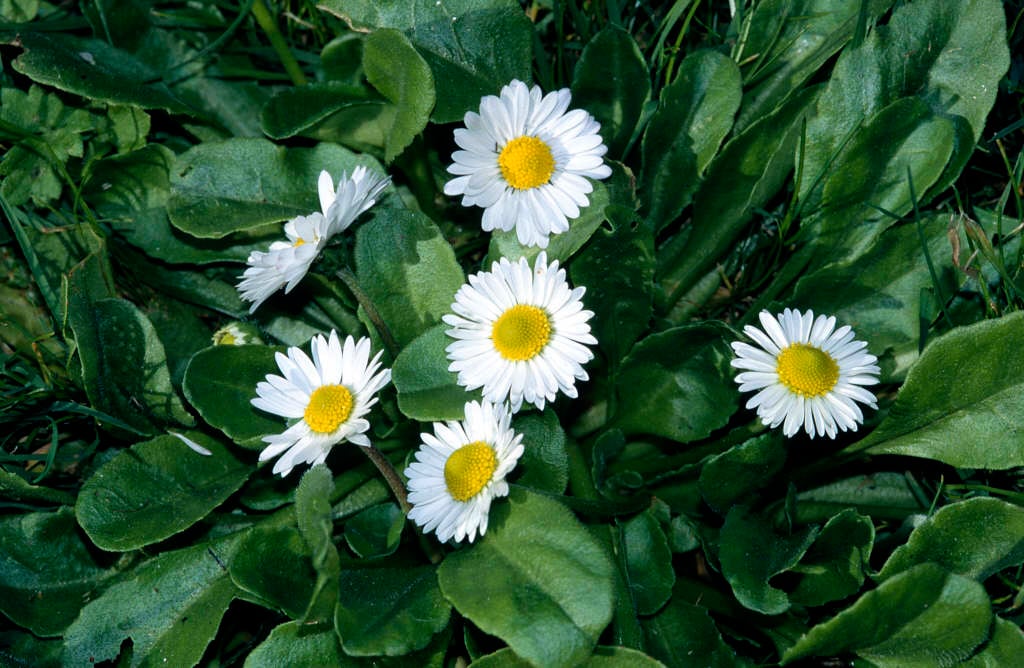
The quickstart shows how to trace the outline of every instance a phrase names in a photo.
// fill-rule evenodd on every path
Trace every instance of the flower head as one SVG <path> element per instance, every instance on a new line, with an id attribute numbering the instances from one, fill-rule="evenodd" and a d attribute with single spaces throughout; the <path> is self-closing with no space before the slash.
<path id="1" fill-rule="evenodd" d="M 514 264 L 505 258 L 493 263 L 491 271 L 474 274 L 456 293 L 451 314 L 443 315 L 443 321 L 452 327 L 446 333 L 457 340 L 446 347 L 450 371 L 458 373 L 458 383 L 470 390 L 483 387 L 484 398 L 493 403 L 500 403 L 508 399 L 513 413 L 519 410 L 524 400 L 542 410 L 546 401 L 553 401 L 559 391 L 574 399 L 577 395 L 575 381 L 589 378 L 582 366 L 594 357 L 585 344 L 597 344 L 587 322 L 594 312 L 584 310 L 581 300 L 586 288 L 570 289 L 557 261 L 547 264 L 546 252 L 540 252 L 532 269 L 524 257 Z"/>
<path id="2" fill-rule="evenodd" d="M 251 314 L 267 299 L 283 286 L 287 295 L 308 272 L 311 265 L 332 237 L 348 228 L 359 215 L 367 210 L 376 202 L 376 198 L 390 181 L 389 177 L 368 176 L 366 167 L 357 167 L 349 178 L 344 172 L 336 188 L 329 173 L 325 170 L 320 173 L 318 181 L 318 193 L 322 211 L 291 219 L 283 226 L 288 242 L 273 242 L 267 252 L 253 251 L 247 259 L 248 266 L 237 287 L 243 300 L 253 302 L 249 310 Z"/>
<path id="3" fill-rule="evenodd" d="M 263 341 L 259 334 L 258 330 L 251 324 L 235 321 L 225 325 L 216 331 L 211 337 L 213 344 L 221 346 L 230 345 L 263 344 Z"/>
<path id="4" fill-rule="evenodd" d="M 327 220 L 327 236 L 330 237 L 347 229 L 358 216 L 373 206 L 378 196 L 390 182 L 390 177 L 379 177 L 368 173 L 366 167 L 360 166 L 354 169 L 350 177 L 344 172 L 335 189 L 332 178 L 326 170 L 321 171 L 318 181 L 318 191 L 322 212 Z"/>
<path id="5" fill-rule="evenodd" d="M 296 421 L 282 433 L 263 437 L 268 446 L 260 453 L 259 460 L 264 461 L 280 455 L 272 471 L 285 477 L 295 465 L 306 463 L 313 465 L 323 462 L 335 444 L 348 440 L 364 447 L 371 444 L 365 435 L 370 423 L 363 417 L 377 401 L 375 394 L 390 381 L 390 369 L 380 370 L 380 351 L 370 360 L 370 340 L 364 337 L 357 342 L 350 335 L 341 343 L 336 332 L 332 330 L 328 339 L 318 334 L 311 341 L 312 360 L 298 347 L 290 347 L 286 354 L 276 353 L 276 361 L 283 376 L 270 374 L 256 386 L 257 396 L 250 401 L 256 408 Z"/>
<path id="6" fill-rule="evenodd" d="M 326 220 L 321 213 L 313 213 L 308 216 L 299 216 L 288 221 L 284 226 L 287 242 L 278 241 L 271 244 L 268 251 L 252 251 L 247 260 L 248 265 L 237 287 L 243 300 L 253 302 L 248 312 L 253 313 L 262 303 L 283 286 L 287 295 L 304 277 L 327 240 L 326 229 Z"/>
<path id="7" fill-rule="evenodd" d="M 876 396 L 862 386 L 877 384 L 880 370 L 875 356 L 865 352 L 867 344 L 856 339 L 849 325 L 835 329 L 836 318 L 788 309 L 775 316 L 764 310 L 758 315 L 764 330 L 748 325 L 743 330 L 759 347 L 740 342 L 731 343 L 737 358 L 731 361 L 732 366 L 744 370 L 735 377 L 741 392 L 758 391 L 746 404 L 747 408 L 755 408 L 764 425 L 774 428 L 782 423 L 785 436 L 792 436 L 802 427 L 810 437 L 826 435 L 834 439 L 838 431 L 856 431 L 864 416 L 857 402 L 876 408 Z"/>
<path id="8" fill-rule="evenodd" d="M 466 538 L 471 542 L 486 533 L 490 506 L 493 499 L 506 496 L 509 490 L 505 478 L 514 468 L 523 451 L 522 437 L 510 427 L 511 416 L 506 406 L 474 401 L 465 404 L 465 420 L 433 424 L 434 434 L 421 433 L 422 445 L 405 471 L 412 509 L 407 516 L 427 532 L 434 531 L 441 542 L 454 538 L 457 543 Z"/>
<path id="9" fill-rule="evenodd" d="M 599 134 L 600 124 L 587 112 L 579 109 L 567 111 L 572 94 L 565 89 L 543 95 L 539 87 L 528 88 L 522 81 L 514 80 L 500 91 L 500 97 L 486 95 L 481 101 L 479 113 L 468 111 L 464 117 L 465 128 L 455 130 L 455 141 L 462 150 L 454 151 L 448 172 L 457 176 L 445 184 L 444 191 L 448 196 L 462 195 L 462 206 L 483 206 L 482 228 L 486 231 L 516 229 L 518 240 L 524 245 L 546 248 L 550 234 L 569 230 L 568 218 L 576 218 L 589 202 L 587 195 L 594 189 L 586 177 L 602 180 L 610 175 L 612 170 L 602 161 L 607 149 Z"/>

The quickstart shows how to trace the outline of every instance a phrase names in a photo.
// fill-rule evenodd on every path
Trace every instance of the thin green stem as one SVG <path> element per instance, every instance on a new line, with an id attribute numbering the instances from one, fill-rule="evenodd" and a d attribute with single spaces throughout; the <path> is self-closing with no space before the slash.
<path id="1" fill-rule="evenodd" d="M 398 354 L 399 348 L 392 334 L 380 315 L 373 302 L 359 284 L 357 278 L 349 268 L 345 267 L 338 271 L 336 275 L 341 279 L 365 312 L 379 334 L 393 359 Z"/>
<path id="2" fill-rule="evenodd" d="M 251 11 L 255 19 L 270 41 L 272 47 L 277 54 L 285 70 L 294 84 L 298 86 L 306 85 L 307 80 L 298 63 L 292 53 L 265 3 L 261 0 L 254 0 Z"/>
<path id="3" fill-rule="evenodd" d="M 370 446 L 361 448 L 379 471 L 398 502 L 403 514 L 408 515 L 412 508 L 408 500 L 404 483 L 391 463 L 383 453 L 374 446 Z M 415 524 L 413 525 L 421 545 L 432 564 L 436 564 L 443 560 L 444 554 L 435 543 L 427 539 Z"/>

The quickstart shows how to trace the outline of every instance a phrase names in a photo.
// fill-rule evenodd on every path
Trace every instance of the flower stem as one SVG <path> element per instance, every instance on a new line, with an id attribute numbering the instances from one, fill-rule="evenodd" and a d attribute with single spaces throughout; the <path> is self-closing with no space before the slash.
<path id="1" fill-rule="evenodd" d="M 298 63 L 291 52 L 269 10 L 263 0 L 254 0 L 252 6 L 252 13 L 257 22 L 270 40 L 271 45 L 277 54 L 286 72 L 296 86 L 306 85 L 307 80 Z"/>
<path id="2" fill-rule="evenodd" d="M 389 329 L 383 320 L 371 299 L 360 286 L 356 277 L 350 269 L 344 267 L 337 272 L 337 276 L 341 279 L 360 305 L 378 332 L 392 358 L 396 357 L 399 351 L 398 345 Z"/>
<path id="3" fill-rule="evenodd" d="M 403 513 L 407 516 L 412 508 L 408 500 L 404 484 L 394 467 L 384 454 L 374 446 L 360 447 L 379 471 L 398 502 Z M 444 555 L 437 545 L 426 538 L 414 522 L 413 526 L 420 543 L 432 564 L 436 564 L 443 560 Z"/>

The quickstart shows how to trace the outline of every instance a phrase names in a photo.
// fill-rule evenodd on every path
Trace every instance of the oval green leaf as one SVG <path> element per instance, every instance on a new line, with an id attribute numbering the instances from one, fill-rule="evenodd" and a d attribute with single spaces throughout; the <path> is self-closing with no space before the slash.
<path id="1" fill-rule="evenodd" d="M 442 591 L 458 611 L 483 630 L 504 640 L 514 652 L 534 665 L 547 666 L 574 666 L 591 654 L 601 632 L 611 619 L 613 608 L 612 564 L 598 543 L 563 505 L 518 487 L 512 491 L 507 501 L 498 501 L 492 509 L 488 533 L 474 545 L 449 555 L 437 571 Z"/>
<path id="2" fill-rule="evenodd" d="M 184 396 L 206 421 L 243 447 L 263 448 L 262 435 L 284 431 L 284 420 L 258 410 L 251 405 L 251 399 L 256 398 L 256 384 L 265 380 L 267 374 L 280 372 L 274 360 L 275 349 L 269 346 L 253 345 L 230 346 L 224 345 L 207 348 L 195 354 L 186 369 L 183 384 Z"/>
<path id="3" fill-rule="evenodd" d="M 911 369 L 895 403 L 882 423 L 867 437 L 854 446 L 874 454 L 897 454 L 933 459 L 953 466 L 1002 470 L 1024 465 L 1024 427 L 1016 417 L 1024 414 L 1024 356 L 1018 352 L 1024 348 L 1024 311 L 957 328 L 928 345 L 917 362 Z M 935 379 L 946 379 L 955 384 L 955 391 L 950 391 L 950 384 Z"/>
<path id="4" fill-rule="evenodd" d="M 137 444 L 117 455 L 97 470 L 83 485 L 75 509 L 79 523 L 96 545 L 106 550 L 126 552 L 163 540 L 184 530 L 204 517 L 241 487 L 252 471 L 251 467 L 243 464 L 233 457 L 222 444 L 198 432 L 190 432 L 186 436 L 212 453 L 205 456 L 193 451 L 177 437 L 167 435 Z"/>
<path id="5" fill-rule="evenodd" d="M 423 422 L 463 419 L 465 402 L 481 399 L 480 391 L 469 392 L 457 384 L 457 375 L 448 370 L 449 362 L 444 348 L 455 340 L 445 334 L 446 325 L 439 324 L 430 328 L 406 346 L 397 357 L 392 368 L 392 381 L 396 389 L 399 409 L 408 417 Z"/>

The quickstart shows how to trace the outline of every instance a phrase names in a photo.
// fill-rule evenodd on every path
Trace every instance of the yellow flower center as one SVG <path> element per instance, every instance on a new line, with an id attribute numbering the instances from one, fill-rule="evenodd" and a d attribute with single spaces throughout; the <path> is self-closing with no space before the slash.
<path id="1" fill-rule="evenodd" d="M 522 136 L 509 141 L 500 152 L 498 159 L 500 169 L 505 180 L 515 189 L 525 190 L 537 187 L 548 182 L 555 169 L 555 161 L 550 148 L 544 141 L 532 136 Z"/>
<path id="2" fill-rule="evenodd" d="M 354 404 L 352 394 L 349 389 L 341 385 L 325 385 L 317 388 L 312 394 L 304 413 L 304 420 L 313 432 L 324 434 L 332 433 L 350 417 Z"/>
<path id="3" fill-rule="evenodd" d="M 236 337 L 231 331 L 225 330 L 220 330 L 214 334 L 213 338 L 214 342 L 214 345 L 236 345 L 238 342 Z"/>
<path id="4" fill-rule="evenodd" d="M 303 245 L 307 242 L 302 238 L 300 237 L 295 240 L 293 244 L 293 247 L 298 247 Z"/>
<path id="5" fill-rule="evenodd" d="M 551 331 L 550 319 L 544 310 L 536 306 L 519 304 L 505 311 L 494 323 L 492 329 L 492 339 L 497 350 L 502 357 L 511 361 L 522 361 L 531 359 L 541 352 L 550 339 Z"/>
<path id="6" fill-rule="evenodd" d="M 449 456 L 445 464 L 444 471 L 445 482 L 449 492 L 456 501 L 463 502 L 467 501 L 480 492 L 491 479 L 498 463 L 495 452 L 486 442 L 476 441 L 463 446 Z"/>
<path id="7" fill-rule="evenodd" d="M 804 343 L 795 343 L 782 350 L 777 358 L 777 373 L 782 384 L 793 393 L 809 398 L 822 396 L 828 393 L 837 384 L 839 377 L 839 367 L 836 361 L 827 353 L 811 345 Z"/>

